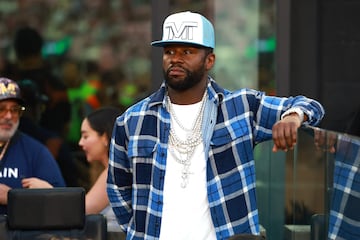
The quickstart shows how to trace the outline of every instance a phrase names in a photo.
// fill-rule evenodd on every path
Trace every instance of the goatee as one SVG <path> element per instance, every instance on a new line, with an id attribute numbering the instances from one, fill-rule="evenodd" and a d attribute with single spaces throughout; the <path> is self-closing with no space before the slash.
<path id="1" fill-rule="evenodd" d="M 204 71 L 203 66 L 198 69 L 192 72 L 186 69 L 181 67 L 186 73 L 186 77 L 184 79 L 180 80 L 175 79 L 169 76 L 169 72 L 171 71 L 171 67 L 165 71 L 164 69 L 163 72 L 164 78 L 167 85 L 167 86 L 175 90 L 180 91 L 184 91 L 190 89 L 202 81 L 202 79 L 204 76 Z"/>

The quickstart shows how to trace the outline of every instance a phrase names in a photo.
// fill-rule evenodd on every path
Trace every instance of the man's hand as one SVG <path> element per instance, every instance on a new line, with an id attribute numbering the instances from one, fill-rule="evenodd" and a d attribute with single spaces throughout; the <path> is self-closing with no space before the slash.
<path id="1" fill-rule="evenodd" d="M 53 186 L 46 181 L 42 180 L 38 178 L 25 178 L 23 179 L 22 180 L 22 184 L 23 188 L 52 188 Z"/>
<path id="2" fill-rule="evenodd" d="M 330 131 L 326 131 L 321 129 L 315 129 L 314 132 L 314 141 L 315 145 L 318 150 L 327 151 L 331 153 L 335 153 L 336 152 L 335 145 L 336 147 L 337 137 L 338 137 L 337 134 Z"/>
<path id="3" fill-rule="evenodd" d="M 7 205 L 8 199 L 8 192 L 11 188 L 8 186 L 4 184 L 1 184 L 0 182 L 0 204 L 5 205 Z"/>
<path id="4" fill-rule="evenodd" d="M 277 152 L 279 150 L 287 151 L 293 149 L 296 143 L 297 139 L 297 131 L 298 129 L 301 125 L 302 124 L 300 116 L 296 113 L 292 113 L 288 115 L 287 115 L 281 120 L 274 124 L 273 128 L 272 129 L 272 135 L 274 143 L 273 149 L 272 150 L 273 152 Z"/>

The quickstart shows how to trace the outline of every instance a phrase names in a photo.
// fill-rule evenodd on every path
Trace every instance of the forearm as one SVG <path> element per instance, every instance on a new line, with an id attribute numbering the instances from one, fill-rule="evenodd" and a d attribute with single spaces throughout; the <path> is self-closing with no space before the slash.
<path id="1" fill-rule="evenodd" d="M 303 112 L 304 116 L 303 121 L 302 123 L 314 126 L 319 124 L 322 119 L 324 116 L 325 112 L 323 107 L 318 101 L 304 97 L 305 96 L 300 96 L 293 98 L 289 98 L 290 103 L 285 110 L 285 111 L 293 109 L 299 109 Z"/>
<path id="2" fill-rule="evenodd" d="M 105 208 L 109 205 L 109 200 L 107 196 L 106 188 L 107 170 L 106 168 L 100 175 L 94 184 L 86 195 L 85 202 L 85 206 L 86 214 L 90 214 L 99 213 Z"/>

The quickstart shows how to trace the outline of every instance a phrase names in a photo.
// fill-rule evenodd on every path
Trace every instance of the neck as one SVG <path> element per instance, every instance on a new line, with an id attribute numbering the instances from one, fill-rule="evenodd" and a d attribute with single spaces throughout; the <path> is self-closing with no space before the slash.
<path id="1" fill-rule="evenodd" d="M 196 103 L 201 101 L 206 90 L 206 84 L 204 85 L 200 85 L 199 83 L 199 85 L 187 90 L 183 91 L 178 91 L 169 87 L 168 90 L 168 95 L 172 103 L 180 105 L 187 105 Z"/>
<path id="2" fill-rule="evenodd" d="M 108 160 L 109 162 L 107 154 L 105 157 L 104 155 L 104 159 L 103 157 L 100 162 L 101 162 L 102 165 L 106 168 L 108 165 Z"/>

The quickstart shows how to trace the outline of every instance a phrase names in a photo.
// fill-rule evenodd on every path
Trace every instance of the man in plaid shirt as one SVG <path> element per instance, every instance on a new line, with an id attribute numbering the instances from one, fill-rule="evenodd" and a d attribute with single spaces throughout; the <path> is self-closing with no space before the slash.
<path id="1" fill-rule="evenodd" d="M 213 51 L 215 45 L 213 25 L 200 14 L 189 12 L 179 12 L 166 18 L 163 27 L 163 37 L 161 41 L 151 42 L 153 46 L 163 47 L 163 68 L 165 80 L 159 90 L 131 107 L 116 120 L 111 143 L 107 189 L 110 202 L 120 224 L 128 239 L 205 239 L 226 239 L 237 234 L 247 233 L 255 235 L 259 235 L 259 224 L 255 190 L 255 173 L 253 149 L 256 144 L 273 138 L 274 143 L 273 151 L 292 149 L 296 143 L 297 129 L 302 125 L 317 125 L 324 115 L 323 107 L 316 101 L 303 96 L 289 97 L 281 97 L 267 96 L 262 92 L 250 89 L 242 89 L 231 92 L 220 87 L 208 74 L 215 62 L 215 55 Z"/>

